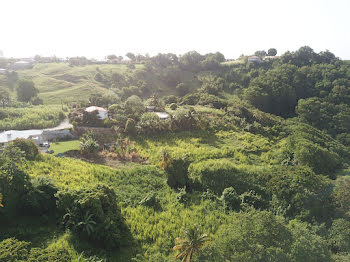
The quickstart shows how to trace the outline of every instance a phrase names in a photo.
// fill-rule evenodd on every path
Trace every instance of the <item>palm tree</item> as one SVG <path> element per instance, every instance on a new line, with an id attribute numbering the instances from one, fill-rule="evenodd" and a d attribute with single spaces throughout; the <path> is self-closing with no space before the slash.
<path id="1" fill-rule="evenodd" d="M 176 238 L 175 243 L 176 241 L 176 244 L 173 248 L 174 251 L 178 250 L 181 252 L 174 257 L 177 259 L 183 259 L 180 261 L 185 262 L 190 262 L 190 261 L 192 257 L 193 253 L 198 252 L 209 239 L 207 234 L 204 234 L 200 235 L 200 233 L 197 227 L 192 228 L 187 230 L 184 230 L 186 237 L 187 238 Z"/>
<path id="2" fill-rule="evenodd" d="M 84 217 L 83 221 L 79 222 L 77 225 L 77 227 L 83 226 L 83 231 L 86 231 L 89 236 L 94 230 L 94 226 L 92 225 L 96 225 L 96 223 L 93 219 L 92 221 L 93 214 L 89 214 L 89 212 L 88 210 L 84 216 Z"/>

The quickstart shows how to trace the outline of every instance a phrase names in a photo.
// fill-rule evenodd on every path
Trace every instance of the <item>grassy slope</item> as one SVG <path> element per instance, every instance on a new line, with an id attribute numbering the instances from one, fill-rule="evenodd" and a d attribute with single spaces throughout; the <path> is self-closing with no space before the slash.
<path id="1" fill-rule="evenodd" d="M 94 80 L 94 77 L 97 72 L 96 69 L 98 67 L 102 71 L 108 74 L 115 72 L 124 73 L 127 69 L 126 65 L 90 65 L 78 67 L 71 67 L 65 63 L 49 63 L 47 64 L 36 64 L 33 69 L 24 70 L 18 71 L 19 77 L 33 80 L 36 86 L 40 90 L 39 96 L 43 99 L 45 104 L 59 104 L 63 102 L 69 103 L 73 101 L 80 101 L 87 100 L 90 94 L 96 92 L 106 92 L 102 84 Z M 139 68 L 142 65 L 138 65 Z"/>
<path id="2" fill-rule="evenodd" d="M 153 165 L 139 165 L 126 169 L 115 169 L 104 166 L 91 164 L 78 160 L 66 158 L 62 159 L 45 155 L 41 160 L 29 163 L 27 170 L 31 177 L 46 175 L 52 177 L 60 188 L 80 188 L 85 185 L 102 182 L 112 186 L 117 193 L 119 205 L 130 229 L 132 238 L 138 241 L 144 250 L 161 249 L 163 253 L 169 255 L 169 262 L 173 255 L 172 248 L 175 237 L 181 235 L 183 226 L 195 222 L 199 224 L 204 220 L 203 231 L 213 234 L 227 218 L 225 214 L 219 211 L 213 203 L 205 202 L 201 204 L 199 196 L 193 196 L 196 200 L 186 207 L 176 201 L 176 193 L 167 186 L 165 173 Z M 46 227 L 37 222 L 27 220 L 26 225 L 27 231 L 22 226 L 20 230 L 2 231 L 5 235 L 14 236 L 30 241 L 35 240 L 35 245 L 50 246 L 59 244 L 65 246 L 69 249 L 72 256 L 76 258 L 84 248 L 86 254 L 106 256 L 109 261 L 129 261 L 140 248 L 136 246 L 123 247 L 119 250 L 104 253 L 89 246 L 85 243 L 76 244 L 70 233 L 59 232 L 53 225 L 48 224 Z M 157 192 L 157 196 L 160 200 L 161 209 L 157 210 L 141 206 L 137 204 L 151 191 Z"/>
<path id="3" fill-rule="evenodd" d="M 94 80 L 94 77 L 97 72 L 96 69 L 98 68 L 105 74 L 110 76 L 112 73 L 116 72 L 124 74 L 129 70 L 126 65 L 92 65 L 71 67 L 66 63 L 45 63 L 43 64 L 37 64 L 31 69 L 18 71 L 19 77 L 20 78 L 30 79 L 34 81 L 35 85 L 40 91 L 39 96 L 43 99 L 45 104 L 60 104 L 61 102 L 68 103 L 75 101 L 82 101 L 87 100 L 90 94 L 96 92 L 105 92 L 107 91 L 102 84 Z M 161 96 L 176 94 L 176 89 L 167 87 L 165 83 L 161 81 L 152 74 L 148 74 L 146 78 L 153 90 Z M 183 72 L 181 76 L 181 81 L 185 83 L 192 91 L 196 89 L 201 85 L 193 73 L 187 72 Z M 144 66 L 137 63 L 136 69 L 142 68 Z M 0 87 L 3 81 L 0 75 Z"/>

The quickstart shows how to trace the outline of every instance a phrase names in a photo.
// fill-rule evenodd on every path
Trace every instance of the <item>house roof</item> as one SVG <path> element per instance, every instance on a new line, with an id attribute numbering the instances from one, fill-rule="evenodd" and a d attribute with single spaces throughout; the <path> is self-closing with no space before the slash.
<path id="1" fill-rule="evenodd" d="M 108 112 L 109 111 L 101 107 L 93 106 L 89 106 L 91 107 L 88 107 L 84 110 L 87 112 L 92 112 L 98 110 L 96 111 L 102 112 L 100 111 L 104 112 Z"/>
<path id="2" fill-rule="evenodd" d="M 15 64 L 29 64 L 29 62 L 25 61 L 17 61 L 19 62 L 15 62 Z"/>
<path id="3" fill-rule="evenodd" d="M 157 114 L 160 119 L 165 119 L 169 117 L 169 114 L 166 112 L 155 112 L 153 113 Z"/>
<path id="4" fill-rule="evenodd" d="M 40 136 L 43 132 L 43 130 L 9 130 L 0 133 L 0 143 L 6 143 L 14 140 L 18 138 L 28 139 L 29 138 L 32 136 Z"/>

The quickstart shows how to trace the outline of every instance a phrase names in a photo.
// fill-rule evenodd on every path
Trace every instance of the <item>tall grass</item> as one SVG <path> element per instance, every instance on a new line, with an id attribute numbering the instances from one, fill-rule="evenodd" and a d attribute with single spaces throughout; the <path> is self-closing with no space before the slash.
<path id="1" fill-rule="evenodd" d="M 65 117 L 63 112 L 61 106 L 55 105 L 57 106 L 36 106 L 21 108 L 0 108 L 0 130 L 8 130 L 15 129 L 19 130 L 32 129 L 38 129 L 54 127 L 58 125 Z"/>

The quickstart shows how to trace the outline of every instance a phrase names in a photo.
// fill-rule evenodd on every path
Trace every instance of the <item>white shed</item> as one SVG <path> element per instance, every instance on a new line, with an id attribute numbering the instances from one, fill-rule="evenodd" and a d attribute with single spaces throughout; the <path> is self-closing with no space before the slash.
<path id="1" fill-rule="evenodd" d="M 108 110 L 105 109 L 101 107 L 93 106 L 91 106 L 87 108 L 86 107 L 85 111 L 90 113 L 97 110 L 98 114 L 99 119 L 103 120 L 107 118 L 108 116 Z"/>
<path id="2" fill-rule="evenodd" d="M 248 62 L 257 63 L 261 63 L 262 61 L 260 57 L 256 56 L 250 56 L 252 57 L 248 57 Z"/>
<path id="3" fill-rule="evenodd" d="M 171 116 L 166 112 L 154 112 L 159 118 L 161 120 L 165 120 L 169 118 Z"/>

